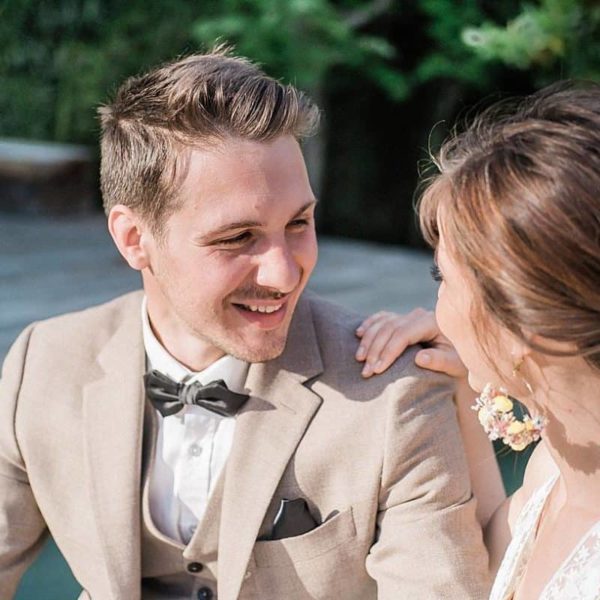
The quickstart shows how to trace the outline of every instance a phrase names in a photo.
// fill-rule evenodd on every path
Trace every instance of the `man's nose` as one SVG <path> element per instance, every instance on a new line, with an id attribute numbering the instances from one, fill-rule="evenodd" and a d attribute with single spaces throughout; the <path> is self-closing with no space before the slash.
<path id="1" fill-rule="evenodd" d="M 297 286 L 301 276 L 301 269 L 293 254 L 286 244 L 270 246 L 260 257 L 256 277 L 256 282 L 260 287 L 269 288 L 285 293 L 291 293 Z"/>

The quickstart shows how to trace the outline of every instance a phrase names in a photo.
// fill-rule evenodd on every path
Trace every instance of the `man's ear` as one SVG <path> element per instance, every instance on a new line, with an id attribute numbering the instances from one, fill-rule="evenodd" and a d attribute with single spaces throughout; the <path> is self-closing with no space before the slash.
<path id="1" fill-rule="evenodd" d="M 123 205 L 116 205 L 110 211 L 108 218 L 108 228 L 113 240 L 119 251 L 131 268 L 140 271 L 150 265 L 149 258 L 145 245 L 142 242 L 143 238 L 148 235 L 147 226 L 138 215 L 128 207 Z"/>

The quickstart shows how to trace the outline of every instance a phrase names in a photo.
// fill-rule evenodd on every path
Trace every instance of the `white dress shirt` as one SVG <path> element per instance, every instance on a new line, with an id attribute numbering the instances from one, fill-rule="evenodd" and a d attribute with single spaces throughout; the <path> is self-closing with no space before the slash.
<path id="1" fill-rule="evenodd" d="M 225 464 L 231 448 L 235 426 L 235 417 L 224 417 L 200 407 L 187 405 L 178 413 L 164 418 L 157 410 L 158 428 L 154 466 L 149 476 L 149 496 L 150 512 L 155 525 L 162 533 L 187 545 L 206 509 L 209 497 Z M 249 364 L 228 355 L 221 358 L 199 373 L 192 372 L 170 355 L 157 339 L 150 326 L 145 297 L 142 306 L 143 339 L 149 369 L 155 369 L 177 381 L 208 383 L 220 379 L 224 380 L 229 389 L 238 392 L 243 392 Z"/>

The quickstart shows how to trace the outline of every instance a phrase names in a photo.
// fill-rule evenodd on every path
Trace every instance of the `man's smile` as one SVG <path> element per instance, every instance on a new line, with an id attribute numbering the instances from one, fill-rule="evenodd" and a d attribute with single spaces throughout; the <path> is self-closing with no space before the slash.
<path id="1" fill-rule="evenodd" d="M 238 313 L 246 321 L 257 326 L 261 329 L 269 330 L 274 329 L 280 326 L 286 317 L 288 306 L 288 297 L 284 300 L 277 300 L 267 301 L 251 300 L 240 303 L 231 303 Z"/>

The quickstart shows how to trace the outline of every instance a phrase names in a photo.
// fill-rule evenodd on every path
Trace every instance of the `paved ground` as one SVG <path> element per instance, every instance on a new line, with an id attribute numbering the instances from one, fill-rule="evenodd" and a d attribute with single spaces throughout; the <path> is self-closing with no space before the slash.
<path id="1" fill-rule="evenodd" d="M 139 287 L 139 277 L 120 258 L 110 239 L 102 216 L 58 220 L 0 215 L 0 359 L 4 356 L 11 342 L 22 328 L 32 321 L 99 303 L 122 293 Z M 311 288 L 326 297 L 365 314 L 384 308 L 405 312 L 418 305 L 432 306 L 435 298 L 435 286 L 429 275 L 430 257 L 425 253 L 405 249 L 348 240 L 322 238 L 319 263 L 310 283 Z"/>

